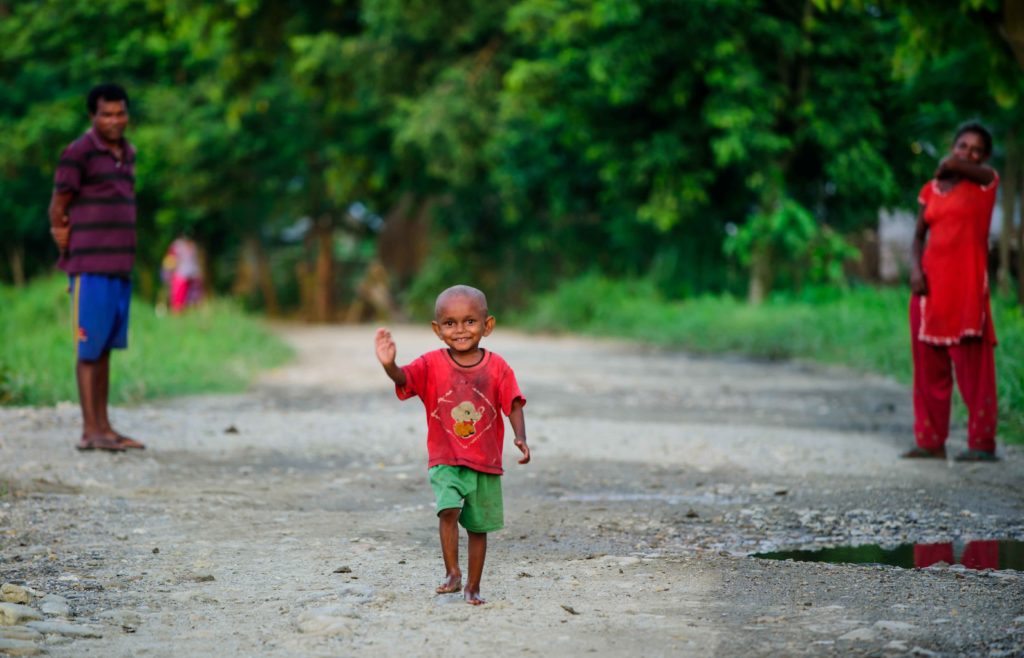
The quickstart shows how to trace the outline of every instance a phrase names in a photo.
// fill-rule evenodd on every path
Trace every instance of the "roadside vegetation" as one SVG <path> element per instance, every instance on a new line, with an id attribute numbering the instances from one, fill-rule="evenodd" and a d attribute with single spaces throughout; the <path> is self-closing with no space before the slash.
<path id="1" fill-rule="evenodd" d="M 529 311 L 517 320 L 531 330 L 579 332 L 594 335 L 626 338 L 703 353 L 733 353 L 757 358 L 780 359 L 803 359 L 846 366 L 859 371 L 880 373 L 909 385 L 912 374 L 907 316 L 908 291 L 904 288 L 809 288 L 800 293 L 775 293 L 762 305 L 754 306 L 728 296 L 697 297 L 677 302 L 663 300 L 655 285 L 645 280 L 617 281 L 596 275 L 578 278 L 535 300 Z M 996 353 L 1000 402 L 1000 439 L 1013 443 L 1024 443 L 1024 315 L 1012 299 L 993 299 L 993 311 L 999 343 Z"/>
<path id="2" fill-rule="evenodd" d="M 135 402 L 153 397 L 210 392 L 230 392 L 244 389 L 257 371 L 285 362 L 290 354 L 289 348 L 265 329 L 258 319 L 246 315 L 230 302 L 218 300 L 183 316 L 158 316 L 153 305 L 136 298 L 132 305 L 128 350 L 114 352 L 111 373 L 111 403 Z M 55 276 L 34 281 L 24 288 L 0 286 L 0 334 L 6 338 L 0 343 L 0 405 L 44 405 L 77 400 L 70 309 L 65 277 Z"/>

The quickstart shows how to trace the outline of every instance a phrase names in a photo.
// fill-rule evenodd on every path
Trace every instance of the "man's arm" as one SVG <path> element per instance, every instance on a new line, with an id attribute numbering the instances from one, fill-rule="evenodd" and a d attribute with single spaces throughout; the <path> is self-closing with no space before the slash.
<path id="1" fill-rule="evenodd" d="M 530 459 L 530 450 L 527 441 L 525 426 L 525 419 L 523 409 L 524 404 L 522 398 L 516 398 L 512 403 L 509 418 L 515 437 L 514 444 L 524 455 L 517 463 L 524 464 L 529 463 Z"/>
<path id="2" fill-rule="evenodd" d="M 986 164 L 976 164 L 967 160 L 957 158 L 953 156 L 947 156 L 940 162 L 934 177 L 939 179 L 959 176 L 983 186 L 991 184 L 995 179 L 995 171 Z"/>
<path id="3" fill-rule="evenodd" d="M 927 281 L 922 268 L 922 258 L 925 241 L 928 230 L 928 225 L 924 218 L 925 204 L 920 204 L 916 227 L 911 245 L 911 263 L 910 284 L 913 294 L 923 296 L 927 295 L 928 291 Z"/>
<path id="4" fill-rule="evenodd" d="M 70 238 L 70 223 L 67 214 L 67 209 L 74 197 L 74 192 L 59 192 L 54 189 L 48 211 L 50 223 L 50 231 L 54 241 L 62 253 L 67 250 Z"/>
<path id="5" fill-rule="evenodd" d="M 396 345 L 389 331 L 383 328 L 379 328 L 376 333 L 375 338 L 375 348 L 376 354 L 386 373 L 398 387 L 404 387 L 406 384 L 406 377 L 401 368 L 397 367 L 395 362 L 396 358 Z"/>

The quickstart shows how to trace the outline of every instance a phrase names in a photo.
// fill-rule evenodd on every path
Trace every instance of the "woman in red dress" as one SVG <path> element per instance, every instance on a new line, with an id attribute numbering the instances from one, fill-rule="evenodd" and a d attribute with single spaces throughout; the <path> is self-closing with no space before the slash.
<path id="1" fill-rule="evenodd" d="M 934 178 L 924 185 L 919 196 L 920 211 L 912 247 L 910 322 L 914 371 L 913 390 L 915 447 L 902 455 L 907 458 L 946 458 L 945 443 L 948 433 L 953 376 L 969 412 L 968 449 L 954 457 L 959 461 L 996 461 L 997 402 L 994 354 L 996 338 L 991 316 L 987 270 L 989 228 L 999 179 L 995 170 L 985 164 L 992 151 L 992 135 L 982 126 L 973 122 L 958 129 L 950 154 L 941 161 Z"/>

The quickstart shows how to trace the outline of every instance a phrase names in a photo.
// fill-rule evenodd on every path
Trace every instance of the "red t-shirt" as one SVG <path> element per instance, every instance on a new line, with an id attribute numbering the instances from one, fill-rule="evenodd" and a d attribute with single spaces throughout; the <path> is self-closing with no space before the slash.
<path id="1" fill-rule="evenodd" d="M 503 474 L 502 459 L 504 424 L 501 414 L 510 415 L 513 401 L 518 398 L 525 402 L 512 369 L 499 355 L 485 350 L 481 362 L 471 367 L 459 366 L 445 348 L 424 354 L 402 369 L 406 378 L 405 387 L 396 387 L 397 396 L 403 400 L 418 396 L 425 406 L 428 429 L 427 442 L 429 461 L 428 468 L 440 464 L 468 467 L 484 473 Z"/>
<path id="2" fill-rule="evenodd" d="M 999 180 L 997 176 L 989 185 L 983 186 L 963 179 L 946 192 L 940 191 L 937 180 L 930 181 L 922 187 L 918 200 L 924 207 L 924 219 L 930 229 L 922 258 L 922 264 L 928 287 L 928 295 L 921 298 L 922 318 L 918 339 L 924 342 L 941 345 L 955 344 L 965 337 L 982 337 L 995 343 L 995 336 L 991 321 L 987 267 L 988 235 Z"/>

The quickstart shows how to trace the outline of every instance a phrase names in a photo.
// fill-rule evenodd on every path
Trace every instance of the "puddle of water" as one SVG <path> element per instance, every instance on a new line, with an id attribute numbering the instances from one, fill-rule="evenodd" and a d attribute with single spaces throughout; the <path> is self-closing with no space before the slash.
<path id="1" fill-rule="evenodd" d="M 815 550 L 800 550 L 769 552 L 752 554 L 751 557 L 767 559 L 856 564 L 880 564 L 897 566 L 905 568 L 924 568 L 939 563 L 960 564 L 969 569 L 1009 569 L 1024 571 L 1024 541 L 1006 540 L 980 540 L 968 542 L 951 542 L 927 544 L 905 544 L 889 549 L 876 545 L 845 546 Z"/>

